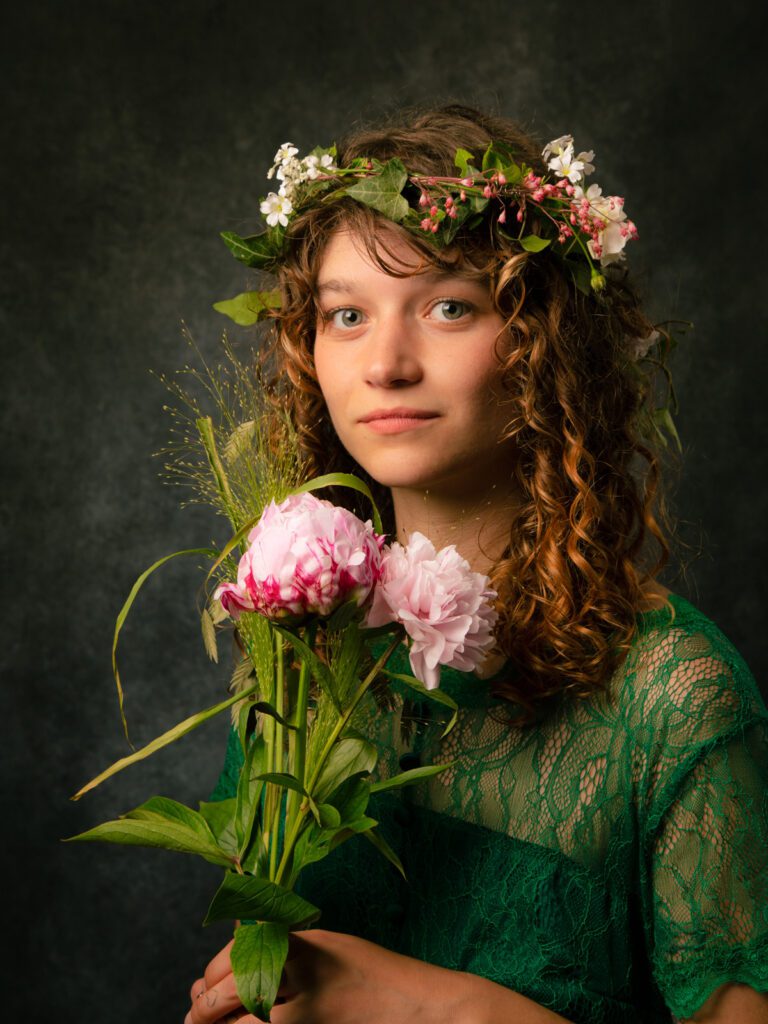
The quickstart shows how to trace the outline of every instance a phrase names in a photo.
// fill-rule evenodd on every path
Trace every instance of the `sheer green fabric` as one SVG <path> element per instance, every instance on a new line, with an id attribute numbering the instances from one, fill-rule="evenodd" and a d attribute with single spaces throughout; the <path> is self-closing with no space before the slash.
<path id="1" fill-rule="evenodd" d="M 449 770 L 409 790 L 374 796 L 371 812 L 405 864 L 407 884 L 367 841 L 356 837 L 301 874 L 299 890 L 323 908 L 322 926 L 356 934 L 425 961 L 478 974 L 526 995 L 577 1024 L 631 1024 L 667 1021 L 692 1015 L 716 987 L 731 980 L 768 992 L 768 714 L 746 664 L 717 627 L 684 599 L 672 595 L 673 616 L 667 609 L 641 614 L 637 643 L 604 697 L 563 705 L 535 728 L 510 727 L 506 703 L 489 698 L 487 681 L 446 669 L 440 686 L 460 703 L 459 723 L 445 739 L 426 708 L 417 709 L 416 721 L 398 689 L 392 712 L 377 711 L 372 702 L 356 724 L 379 745 L 383 777 L 419 763 L 455 761 Z M 231 743 L 214 798 L 232 796 L 241 760 L 237 739 Z M 401 670 L 408 671 L 405 648 L 396 652 Z"/>

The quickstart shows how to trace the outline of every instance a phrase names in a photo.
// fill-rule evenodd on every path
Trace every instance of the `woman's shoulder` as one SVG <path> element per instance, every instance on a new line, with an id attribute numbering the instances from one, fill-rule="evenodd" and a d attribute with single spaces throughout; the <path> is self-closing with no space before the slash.
<path id="1" fill-rule="evenodd" d="M 768 713 L 753 675 L 738 650 L 713 620 L 681 595 L 668 591 L 638 614 L 638 630 L 632 650 L 617 677 L 619 702 L 636 725 L 663 725 L 671 731 L 683 730 L 702 738 L 744 726 L 754 718 L 768 717 Z"/>

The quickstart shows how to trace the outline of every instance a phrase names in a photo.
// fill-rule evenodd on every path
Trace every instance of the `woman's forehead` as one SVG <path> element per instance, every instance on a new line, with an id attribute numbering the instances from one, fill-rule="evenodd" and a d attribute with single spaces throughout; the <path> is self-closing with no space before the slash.
<path id="1" fill-rule="evenodd" d="M 316 269 L 316 287 L 318 291 L 344 291 L 349 275 L 368 267 L 395 277 L 418 277 L 428 282 L 459 278 L 475 280 L 489 280 L 489 276 L 463 258 L 459 249 L 443 251 L 433 256 L 416 246 L 409 237 L 395 228 L 384 224 L 375 229 L 365 231 L 352 226 L 342 225 L 333 231 L 320 255 Z"/>

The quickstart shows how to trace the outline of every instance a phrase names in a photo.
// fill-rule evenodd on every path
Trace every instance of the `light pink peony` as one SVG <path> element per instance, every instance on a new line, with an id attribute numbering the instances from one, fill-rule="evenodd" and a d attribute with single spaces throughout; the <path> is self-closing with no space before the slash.
<path id="1" fill-rule="evenodd" d="M 473 570 L 452 544 L 436 552 L 432 543 L 422 534 L 414 531 L 406 548 L 395 542 L 383 552 L 381 574 L 367 618 L 367 625 L 372 627 L 395 621 L 403 625 L 411 639 L 410 662 L 414 675 L 430 689 L 439 686 L 439 664 L 469 672 L 477 667 L 493 643 L 492 631 L 498 616 L 490 601 L 497 594 L 488 587 L 488 578 Z"/>
<path id="2" fill-rule="evenodd" d="M 243 611 L 255 611 L 273 619 L 310 614 L 328 616 L 341 604 L 353 599 L 360 605 L 365 602 L 380 574 L 383 537 L 376 534 L 370 521 L 364 522 L 347 510 L 307 493 L 291 496 L 278 505 L 273 501 L 265 509 L 261 519 L 248 536 L 249 547 L 239 561 L 237 583 L 221 583 L 214 595 L 234 619 Z"/>

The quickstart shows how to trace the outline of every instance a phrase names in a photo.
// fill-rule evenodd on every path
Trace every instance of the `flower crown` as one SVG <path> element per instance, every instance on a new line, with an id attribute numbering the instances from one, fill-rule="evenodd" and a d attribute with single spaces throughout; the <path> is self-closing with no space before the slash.
<path id="1" fill-rule="evenodd" d="M 539 175 L 516 158 L 507 143 L 490 142 L 477 167 L 476 156 L 461 148 L 455 154 L 456 177 L 413 175 L 397 157 L 386 162 L 359 157 L 343 168 L 336 164 L 336 147 L 317 148 L 301 159 L 297 148 L 288 142 L 278 149 L 267 177 L 281 181 L 278 191 L 269 193 L 259 204 L 268 226 L 265 232 L 247 237 L 224 231 L 221 235 L 234 256 L 248 266 L 267 271 L 279 265 L 286 252 L 288 225 L 293 217 L 310 207 L 348 196 L 442 249 L 452 243 L 460 229 L 471 230 L 488 221 L 499 236 L 534 254 L 547 249 L 563 262 L 581 292 L 600 292 L 606 284 L 603 268 L 623 260 L 625 244 L 638 236 L 634 223 L 627 217 L 622 196 L 605 196 L 597 183 L 584 187 L 585 178 L 594 171 L 594 152 L 575 152 L 573 138 L 567 134 L 547 144 L 541 153 L 550 173 Z M 276 292 L 249 292 L 214 307 L 245 326 L 255 322 L 280 303 Z"/>

